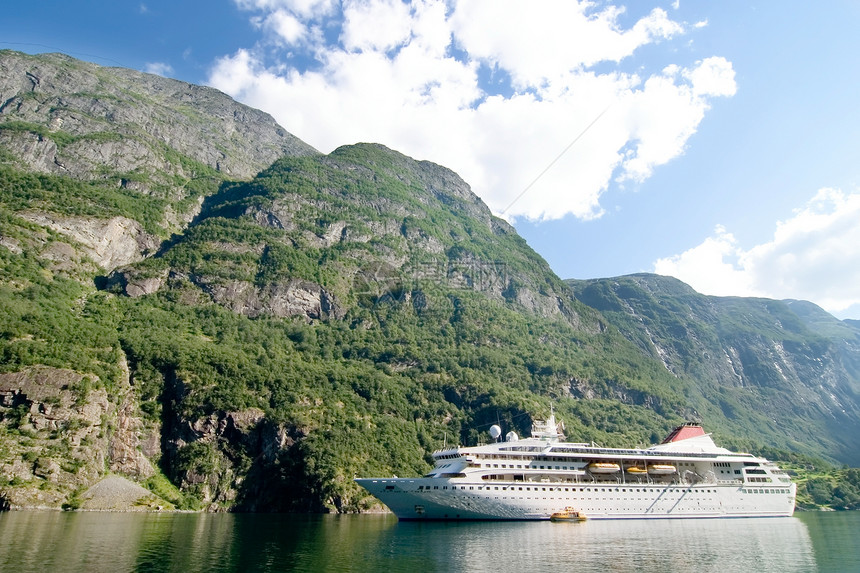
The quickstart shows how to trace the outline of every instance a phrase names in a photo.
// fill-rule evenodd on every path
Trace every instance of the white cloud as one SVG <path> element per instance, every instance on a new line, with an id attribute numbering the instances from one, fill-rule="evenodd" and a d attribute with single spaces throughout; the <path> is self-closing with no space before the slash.
<path id="1" fill-rule="evenodd" d="M 151 63 L 146 63 L 143 70 L 144 72 L 159 75 L 164 77 L 168 77 L 173 74 L 174 70 L 170 64 L 161 62 L 153 62 Z"/>
<path id="2" fill-rule="evenodd" d="M 369 0 L 362 2 L 350 2 L 344 6 L 344 22 L 341 40 L 346 51 L 363 50 L 376 50 L 384 52 L 407 42 L 410 38 L 412 25 L 409 6 L 405 4 L 400 0 Z"/>
<path id="3" fill-rule="evenodd" d="M 274 0 L 235 0 L 274 40 L 221 58 L 212 68 L 208 82 L 243 102 L 271 113 L 284 127 L 323 152 L 356 141 L 377 141 L 417 158 L 435 161 L 456 170 L 495 212 L 508 217 L 559 218 L 569 213 L 584 219 L 601 216 L 600 197 L 616 181 L 642 181 L 657 167 L 680 155 L 715 97 L 733 95 L 735 87 L 731 62 L 715 56 L 688 66 L 672 65 L 663 70 L 623 70 L 617 64 L 643 46 L 685 33 L 685 29 L 657 8 L 625 29 L 618 23 L 624 9 L 565 0 L 525 3 L 508 0 L 442 1 L 350 0 L 339 9 L 330 2 Z M 295 64 L 297 50 L 313 64 Z"/>
<path id="4" fill-rule="evenodd" d="M 474 58 L 487 61 L 508 71 L 519 88 L 535 87 L 561 80 L 567 72 L 607 61 L 617 62 L 630 55 L 639 47 L 659 38 L 667 38 L 682 31 L 681 25 L 669 20 L 664 10 L 656 9 L 628 30 L 621 30 L 617 24 L 617 18 L 624 10 L 610 6 L 600 12 L 592 13 L 592 3 L 563 0 L 544 1 L 539 4 L 522 2 L 518 0 L 469 0 L 458 4 L 450 20 L 453 32 L 461 46 Z"/>
<path id="5" fill-rule="evenodd" d="M 307 31 L 305 25 L 300 22 L 297 18 L 287 11 L 279 9 L 271 13 L 265 20 L 263 26 L 273 32 L 287 43 L 292 44 L 296 43 L 306 35 Z"/>
<path id="6" fill-rule="evenodd" d="M 729 232 L 720 227 L 699 245 L 681 254 L 655 261 L 654 271 L 660 274 L 675 276 L 700 292 L 713 295 L 759 296 L 780 299 L 789 298 L 813 301 L 832 313 L 838 314 L 860 303 L 860 193 L 847 194 L 838 189 L 820 189 L 802 208 L 795 210 L 792 218 L 777 223 L 772 240 L 748 249 L 741 248 Z"/>

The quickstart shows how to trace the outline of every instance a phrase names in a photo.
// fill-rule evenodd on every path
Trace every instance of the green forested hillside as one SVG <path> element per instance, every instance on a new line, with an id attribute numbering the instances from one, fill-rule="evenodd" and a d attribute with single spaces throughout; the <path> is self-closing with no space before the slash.
<path id="1" fill-rule="evenodd" d="M 860 362 L 860 333 L 809 303 L 748 298 L 702 296 L 674 278 L 644 275 L 569 282 L 577 299 L 600 311 L 604 317 L 645 354 L 661 361 L 671 373 L 696 380 L 697 389 L 709 405 L 701 409 L 705 419 L 715 415 L 725 420 L 726 428 L 739 437 L 782 433 L 789 448 L 855 465 L 860 464 L 860 451 L 857 440 L 860 433 L 860 379 L 857 375 Z"/>
<path id="2" fill-rule="evenodd" d="M 532 417 L 545 414 L 553 402 L 574 436 L 609 443 L 651 443 L 688 412 L 684 384 L 641 356 L 622 337 L 601 331 L 600 316 L 564 296 L 564 286 L 508 226 L 493 218 L 459 180 L 436 184 L 454 176 L 438 166 L 418 163 L 377 145 L 343 148 L 326 157 L 281 160 L 250 183 L 229 185 L 208 201 L 198 221 L 158 256 L 116 273 L 111 282 L 127 314 L 119 336 L 141 390 L 142 408 L 171 429 L 226 412 L 256 408 L 294 442 L 263 463 L 254 449 L 239 451 L 228 438 L 207 443 L 208 467 L 187 466 L 201 455 L 200 439 L 166 432 L 163 466 L 176 483 L 193 490 L 189 474 L 218 474 L 205 495 L 224 503 L 213 490 L 237 490 L 237 503 L 244 507 L 313 508 L 355 508 L 369 502 L 351 482 L 352 475 L 417 475 L 427 470 L 428 454 L 445 440 L 476 443 L 491 424 L 500 421 L 520 432 L 528 432 Z M 157 291 L 135 299 L 122 297 L 123 289 L 154 276 L 163 278 Z M 313 296 L 312 304 L 282 306 L 281 297 L 291 290 Z M 228 479 L 257 462 L 260 467 L 237 488 Z M 585 402 L 570 392 L 573 379 L 595 395 Z"/>
<path id="3" fill-rule="evenodd" d="M 351 481 L 354 475 L 419 475 L 428 469 L 429 453 L 446 443 L 477 444 L 492 423 L 523 434 L 554 407 L 571 439 L 613 445 L 651 445 L 681 420 L 701 420 L 719 443 L 795 462 L 799 470 L 823 467 L 816 458 L 848 463 L 859 442 L 851 430 L 858 404 L 852 344 L 837 345 L 833 332 L 846 332 L 809 308 L 772 301 L 711 301 L 677 282 L 625 278 L 573 284 L 573 293 L 507 223 L 496 218 L 453 171 L 371 144 L 345 146 L 328 155 L 317 154 L 262 115 L 210 90 L 127 71 L 100 68 L 61 56 L 28 57 L 1 52 L 0 96 L 11 104 L 0 109 L 0 506 L 75 507 L 84 502 L 86 490 L 109 471 L 146 484 L 157 498 L 142 505 L 265 511 L 357 511 L 375 504 Z M 811 475 L 810 499 L 827 490 L 820 475 Z M 133 118 L 159 117 L 155 131 L 141 130 Z M 144 160 L 130 165 L 126 152 L 140 143 Z M 827 473 L 832 497 L 844 479 Z M 173 121 L 182 136 L 162 130 Z"/>
<path id="4" fill-rule="evenodd" d="M 3 249 L 3 371 L 11 373 L 45 366 L 88 374 L 87 385 L 113 396 L 121 391 L 125 362 L 144 431 L 159 434 L 160 449 L 151 459 L 187 495 L 205 502 L 250 509 L 354 509 L 366 502 L 349 479 L 356 473 L 417 474 L 427 469 L 427 454 L 446 440 L 475 443 L 489 424 L 501 421 L 522 433 L 553 404 L 566 417 L 570 434 L 607 443 L 648 443 L 660 437 L 685 412 L 684 387 L 652 363 L 641 359 L 621 337 L 600 333 L 600 317 L 551 290 L 561 284 L 515 234 L 487 214 L 483 222 L 445 211 L 445 202 L 393 179 L 375 195 L 357 194 L 349 200 L 365 203 L 390 194 L 392 209 L 409 209 L 396 226 L 384 221 L 396 216 L 379 208 L 357 214 L 348 205 L 339 210 L 320 201 L 319 190 L 307 182 L 308 160 L 283 160 L 251 184 L 225 184 L 193 226 L 156 255 L 99 283 L 95 266 L 80 264 L 70 278 L 44 253 L 67 240 L 19 219 L 8 207 L 2 236 L 15 239 L 16 249 Z M 249 311 L 213 294 L 226 285 L 263 291 L 296 282 L 322 285 L 339 311 L 320 317 L 300 306 L 293 315 L 277 316 L 270 301 Z M 32 430 L 33 415 L 5 416 L 6 455 L 61 461 L 75 447 L 70 423 L 45 434 Z M 388 246 L 334 243 L 298 249 L 295 244 L 323 235 L 334 221 L 349 233 L 361 225 L 387 224 L 392 235 L 370 238 Z M 258 223 L 258 206 L 276 206 L 287 195 L 291 206 L 316 201 L 318 213 L 307 213 L 290 229 Z M 448 248 L 438 260 L 402 237 L 411 223 Z M 123 289 L 143 276 L 165 276 L 161 288 L 144 296 L 128 297 Z M 41 176 L 74 202 L 90 191 L 71 180 Z M 323 157 L 311 172 L 317 180 L 328 169 L 348 169 L 347 150 L 341 150 L 334 168 Z M 571 397 L 570 378 L 594 388 L 597 398 L 585 402 Z M 375 145 L 364 161 L 411 161 Z M 84 485 L 62 469 L 52 490 Z M 45 478 L 12 477 L 18 486 L 31 487 Z M 625 404 L 609 399 L 612 391 L 636 397 Z M 508 261 L 491 258 L 507 247 L 512 253 Z M 430 218 L 449 219 L 448 228 L 426 222 Z M 236 427 L 240 412 L 250 421 L 247 427 Z M 67 451 L 51 450 L 53 442 L 65 443 Z"/>

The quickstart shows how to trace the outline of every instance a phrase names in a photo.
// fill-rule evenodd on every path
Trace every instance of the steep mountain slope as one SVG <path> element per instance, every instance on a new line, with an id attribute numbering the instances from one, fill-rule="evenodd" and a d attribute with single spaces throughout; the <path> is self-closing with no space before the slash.
<path id="1" fill-rule="evenodd" d="M 674 278 L 642 274 L 615 278 L 584 281 L 568 281 L 577 299 L 598 310 L 646 355 L 659 359 L 669 372 L 696 380 L 704 399 L 723 414 L 735 434 L 742 435 L 773 431 L 784 434 L 794 441 L 821 445 L 828 454 L 846 463 L 860 464 L 857 444 L 860 431 L 860 332 L 808 302 L 729 297 L 703 296 Z"/>
<path id="2" fill-rule="evenodd" d="M 58 55 L 30 56 L 3 51 L 0 55 L 0 319 L 0 506 L 75 506 L 106 470 L 135 479 L 174 506 L 270 511 L 358 511 L 376 503 L 352 483 L 353 475 L 418 475 L 428 468 L 427 453 L 447 442 L 476 443 L 492 423 L 526 434 L 534 417 L 544 417 L 553 406 L 573 439 L 615 445 L 652 444 L 683 419 L 702 419 L 722 442 L 784 454 L 796 451 L 851 461 L 851 425 L 858 401 L 836 360 L 856 365 L 850 339 L 838 353 L 830 350 L 830 323 L 810 309 L 798 310 L 811 327 L 781 303 L 758 300 L 775 314 L 752 314 L 741 300 L 717 312 L 729 338 L 735 323 L 765 324 L 755 346 L 745 338 L 729 346 L 740 375 L 694 358 L 693 349 L 721 347 L 714 328 L 684 323 L 698 306 L 696 295 L 679 284 L 665 283 L 659 309 L 648 308 L 649 330 L 623 319 L 634 305 L 597 282 L 597 311 L 571 297 L 569 289 L 506 223 L 496 218 L 454 172 L 373 144 L 345 146 L 325 156 L 294 139 L 268 117 L 211 90 L 126 70 L 103 68 Z M 829 376 L 824 383 L 847 412 L 841 416 L 824 391 L 802 383 L 807 370 Z M 768 364 L 799 348 L 809 359 L 779 362 L 804 376 L 777 377 Z M 814 432 L 798 432 L 793 418 Z"/>
<path id="3" fill-rule="evenodd" d="M 249 183 L 230 186 L 207 201 L 200 216 L 188 233 L 147 264 L 121 275 L 129 295 L 154 289 L 170 274 L 182 273 L 216 301 L 244 315 L 304 316 L 309 319 L 340 318 L 348 308 L 363 300 L 400 299 L 424 305 L 433 294 L 419 289 L 439 287 L 475 290 L 501 302 L 509 301 L 545 317 L 560 317 L 577 326 L 581 319 L 571 307 L 566 288 L 537 254 L 525 245 L 509 225 L 495 217 L 456 174 L 438 165 L 416 161 L 378 145 L 364 144 L 339 148 L 327 157 L 283 158 Z"/>
<path id="4" fill-rule="evenodd" d="M 75 250 L 108 271 L 153 253 L 162 239 L 183 228 L 199 210 L 202 198 L 216 191 L 221 182 L 230 179 L 248 179 L 283 155 L 309 155 L 317 152 L 281 128 L 269 115 L 237 103 L 219 91 L 121 68 L 105 68 L 58 54 L 32 55 L 0 50 L 0 154 L 7 193 L 3 201 L 18 210 L 19 216 L 75 240 Z M 70 196 L 59 195 L 49 175 L 60 175 L 81 181 Z M 9 168 L 34 174 L 24 179 L 12 174 Z"/>
<path id="5" fill-rule="evenodd" d="M 0 471 L 9 484 L 2 496 L 14 506 L 71 504 L 106 468 L 142 481 L 175 504 L 189 508 L 201 503 L 246 509 L 355 509 L 368 501 L 351 480 L 353 473 L 422 473 L 426 468 L 425 454 L 446 439 L 476 442 L 481 428 L 499 420 L 524 433 L 532 415 L 545 415 L 551 396 L 583 439 L 648 442 L 687 412 L 681 387 L 617 335 L 606 334 L 598 314 L 569 299 L 566 287 L 508 225 L 494 218 L 455 173 L 375 145 L 350 146 L 324 157 L 299 144 L 280 147 L 294 156 L 280 159 L 250 182 L 226 180 L 225 166 L 267 164 L 273 141 L 293 141 L 265 115 L 250 111 L 215 92 L 129 71 L 101 68 L 56 55 L 32 57 L 4 51 L 1 65 L 19 81 L 4 89 L 0 129 L 5 151 L 0 159 Z M 579 391 L 610 393 L 624 400 L 578 400 L 570 396 L 574 377 Z M 260 143 L 218 138 L 232 129 L 263 133 Z M 153 117 L 177 127 L 160 131 Z M 139 162 L 129 146 L 146 148 Z M 244 149 L 264 150 L 249 159 Z"/>
<path id="6" fill-rule="evenodd" d="M 249 183 L 233 185 L 208 199 L 198 220 L 157 256 L 112 274 L 109 289 L 131 297 L 121 339 L 145 408 L 162 421 L 163 468 L 177 484 L 207 500 L 250 508 L 302 509 L 328 506 L 354 510 L 367 500 L 349 479 L 355 473 L 414 474 L 426 471 L 425 453 L 439 446 L 445 438 L 475 443 L 479 430 L 498 420 L 520 432 L 528 432 L 531 416 L 548 410 L 551 396 L 568 416 L 569 429 L 597 439 L 649 442 L 687 411 L 682 384 L 642 357 L 620 336 L 604 333 L 598 314 L 566 297 L 566 287 L 508 225 L 494 217 L 458 176 L 443 167 L 409 158 L 378 145 L 362 144 L 338 149 L 328 156 L 281 159 Z M 281 441 L 236 445 L 236 438 L 219 432 L 223 419 L 255 409 L 256 427 Z M 598 397 L 584 402 L 572 394 L 575 379 L 577 391 Z M 202 451 L 212 464 L 199 466 Z"/>

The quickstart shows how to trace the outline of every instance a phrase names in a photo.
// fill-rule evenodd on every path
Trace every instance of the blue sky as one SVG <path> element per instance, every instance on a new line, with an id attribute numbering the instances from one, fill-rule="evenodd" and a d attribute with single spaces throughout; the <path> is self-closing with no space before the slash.
<path id="1" fill-rule="evenodd" d="M 607 2 L 478 0 L 402 2 L 398 0 L 232 0 L 69 3 L 45 0 L 17 5 L 0 19 L 0 47 L 30 52 L 59 51 L 96 63 L 133 68 L 219 88 L 242 102 L 269 112 L 288 130 L 324 152 L 357 141 L 380 142 L 415 158 L 432 160 L 456 170 L 497 214 L 507 218 L 562 278 L 599 278 L 646 271 L 676 276 L 705 294 L 806 299 L 842 318 L 860 318 L 860 36 L 856 33 L 860 4 L 854 0 L 804 1 L 649 1 Z"/>

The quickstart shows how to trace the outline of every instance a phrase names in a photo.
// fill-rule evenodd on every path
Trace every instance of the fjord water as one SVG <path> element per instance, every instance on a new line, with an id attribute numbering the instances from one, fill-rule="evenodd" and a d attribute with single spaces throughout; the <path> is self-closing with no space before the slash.
<path id="1" fill-rule="evenodd" d="M 31 573 L 77 571 L 105 572 L 290 571 L 384 571 L 388 573 L 448 571 L 636 571 L 687 572 L 730 571 L 829 572 L 860 571 L 860 545 L 855 538 L 860 530 L 860 512 L 802 513 L 790 518 L 712 520 L 592 521 L 581 523 L 521 522 L 418 523 L 400 522 L 390 515 L 316 516 L 241 514 L 167 514 L 12 512 L 0 514 L 0 571 Z"/>

